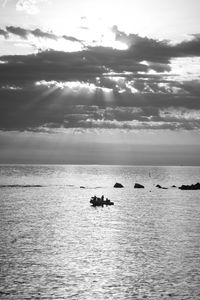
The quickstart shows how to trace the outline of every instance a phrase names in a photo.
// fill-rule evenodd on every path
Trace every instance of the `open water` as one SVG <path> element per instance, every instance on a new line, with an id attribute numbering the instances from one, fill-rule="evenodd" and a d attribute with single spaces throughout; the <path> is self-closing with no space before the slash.
<path id="1" fill-rule="evenodd" d="M 200 190 L 192 191 L 185 191 L 170 187 L 174 185 L 190 184 L 200 182 L 200 167 L 138 167 L 110 166 L 26 165 L 9 165 L 0 167 L 0 299 L 6 300 L 43 299 L 54 300 L 69 299 L 75 300 L 106 299 L 119 300 L 138 299 L 200 299 Z M 89 200 L 95 193 L 98 197 L 103 194 L 114 202 L 115 206 L 91 208 Z M 114 182 L 119 182 L 124 185 L 124 189 L 113 189 Z M 145 185 L 145 189 L 134 189 L 135 182 Z M 169 189 L 159 189 L 155 187 L 157 183 Z"/>

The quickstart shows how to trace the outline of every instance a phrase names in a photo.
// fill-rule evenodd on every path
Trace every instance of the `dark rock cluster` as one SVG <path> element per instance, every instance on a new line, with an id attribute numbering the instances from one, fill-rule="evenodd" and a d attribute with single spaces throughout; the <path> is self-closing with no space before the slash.
<path id="1" fill-rule="evenodd" d="M 196 184 L 187 185 L 183 185 L 179 187 L 179 189 L 184 190 L 196 190 L 200 189 L 200 183 L 196 183 Z"/>
<path id="2" fill-rule="evenodd" d="M 200 183 L 198 182 L 199 183 L 188 185 L 183 185 L 179 187 L 178 187 L 175 185 L 170 186 L 173 188 L 178 188 L 182 190 L 196 190 L 200 189 Z M 117 182 L 114 184 L 114 188 L 124 188 L 124 186 L 120 183 Z M 145 188 L 144 185 L 137 183 L 135 183 L 134 188 Z M 160 189 L 169 189 L 166 187 L 162 186 L 159 184 L 157 184 L 156 187 Z"/>

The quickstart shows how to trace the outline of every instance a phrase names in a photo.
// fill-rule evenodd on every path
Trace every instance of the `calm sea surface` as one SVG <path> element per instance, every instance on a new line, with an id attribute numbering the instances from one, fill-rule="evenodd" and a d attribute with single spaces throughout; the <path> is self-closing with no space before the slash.
<path id="1" fill-rule="evenodd" d="M 184 191 L 170 186 L 195 183 L 200 181 L 200 168 L 191 167 L 132 167 L 110 166 L 22 166 L 11 166 L 0 166 L 0 299 L 13 299 L 17 300 L 32 299 L 72 299 L 76 300 L 105 299 L 119 300 L 138 299 L 200 299 L 200 190 L 194 191 Z M 99 196 L 104 195 L 115 202 L 114 206 L 92 208 L 89 203 L 90 197 L 95 194 Z M 114 182 L 119 182 L 124 185 L 124 189 L 113 189 Z M 134 189 L 134 182 L 145 184 L 145 189 Z M 156 189 L 156 183 L 169 188 L 167 189 Z"/>

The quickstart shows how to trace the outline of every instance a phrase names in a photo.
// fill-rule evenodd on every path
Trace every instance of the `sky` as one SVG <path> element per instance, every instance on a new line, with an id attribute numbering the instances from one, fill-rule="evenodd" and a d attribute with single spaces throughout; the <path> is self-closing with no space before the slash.
<path id="1" fill-rule="evenodd" d="M 89 164 L 161 165 L 200 165 L 200 0 L 37 0 L 0 0 L 0 163 L 44 163 Z"/>

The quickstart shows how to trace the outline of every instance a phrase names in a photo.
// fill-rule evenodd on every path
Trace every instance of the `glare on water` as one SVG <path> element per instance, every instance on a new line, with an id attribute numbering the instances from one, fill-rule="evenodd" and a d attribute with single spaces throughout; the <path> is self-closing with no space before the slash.
<path id="1" fill-rule="evenodd" d="M 183 191 L 170 186 L 195 183 L 200 179 L 200 168 L 178 167 L 144 167 L 100 166 L 1 166 L 0 171 L 1 180 L 0 196 L 0 260 L 1 266 L 0 283 L 0 299 L 10 299 L 114 299 L 200 299 L 200 294 L 200 191 Z M 91 207 L 89 201 L 94 194 L 98 196 L 104 195 L 113 201 L 116 205 L 108 207 Z M 143 183 L 146 189 L 134 189 L 134 182 Z M 124 189 L 113 189 L 114 182 L 119 182 L 124 185 Z M 165 190 L 155 188 L 156 183 L 169 188 Z M 86 187 L 80 190 L 80 186 Z"/>

